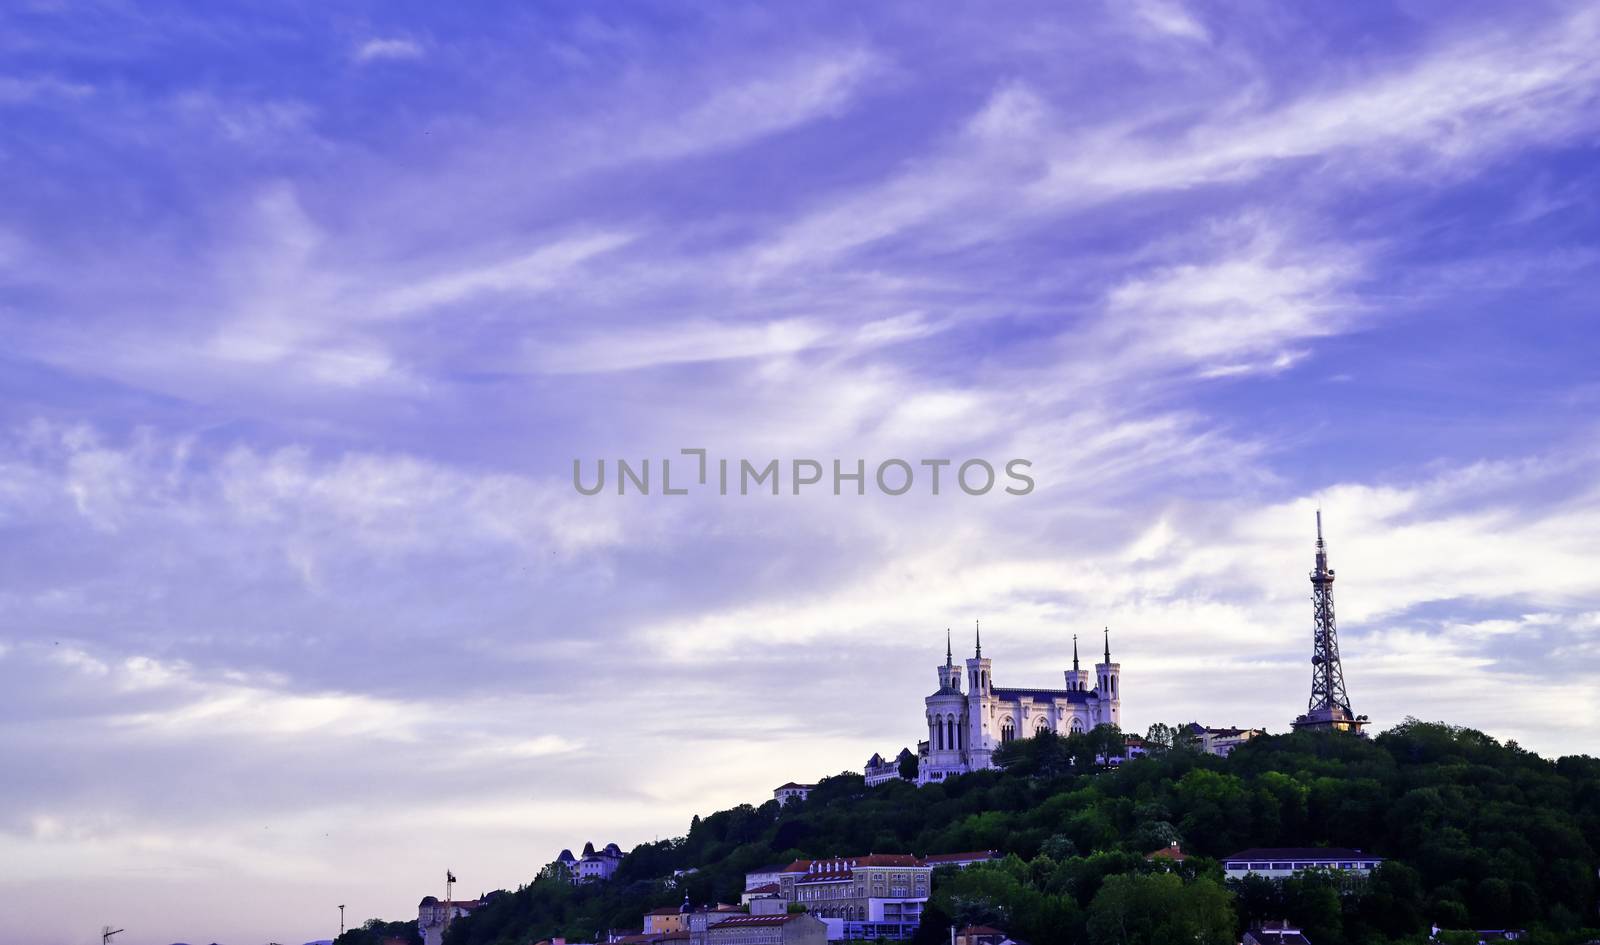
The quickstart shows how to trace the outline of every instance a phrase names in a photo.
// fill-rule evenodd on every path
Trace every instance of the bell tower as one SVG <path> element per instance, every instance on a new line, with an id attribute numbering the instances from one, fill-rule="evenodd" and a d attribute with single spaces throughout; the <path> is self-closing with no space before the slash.
<path id="1" fill-rule="evenodd" d="M 966 660 L 967 678 L 970 687 L 967 694 L 968 746 L 968 758 L 973 769 L 989 768 L 994 749 L 998 746 L 998 737 L 990 728 L 990 709 L 992 702 L 991 660 L 983 658 L 981 650 L 981 625 L 975 621 L 975 656 Z"/>
<path id="2" fill-rule="evenodd" d="M 1090 675 L 1088 671 L 1080 668 L 1078 649 L 1078 635 L 1073 634 L 1073 656 L 1072 669 L 1065 673 L 1067 691 L 1086 691 L 1090 689 Z"/>
<path id="3" fill-rule="evenodd" d="M 1094 722 L 1098 725 L 1103 724 L 1120 725 L 1120 664 L 1112 662 L 1109 647 L 1109 627 L 1104 630 L 1105 648 L 1103 661 L 1095 666 L 1098 683 L 1097 690 L 1099 695 L 1100 711 Z"/>

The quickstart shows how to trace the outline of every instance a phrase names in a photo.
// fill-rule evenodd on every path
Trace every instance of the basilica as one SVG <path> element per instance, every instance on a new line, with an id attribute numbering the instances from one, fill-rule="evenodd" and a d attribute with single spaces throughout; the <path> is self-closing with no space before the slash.
<path id="1" fill-rule="evenodd" d="M 925 698 L 927 741 L 918 744 L 917 784 L 935 783 L 951 776 L 991 767 L 993 754 L 1002 743 L 1048 730 L 1061 735 L 1088 731 L 1101 724 L 1120 725 L 1120 665 L 1111 661 L 1107 630 L 1103 663 L 1096 664 L 1092 687 L 1089 671 L 1080 669 L 1075 636 L 1072 669 L 1065 671 L 1065 688 L 1004 688 L 993 684 L 990 661 L 981 655 L 981 630 L 976 630 L 974 657 L 966 659 L 964 668 L 955 664 L 948 639 L 946 661 L 938 670 L 939 690 Z M 870 784 L 898 775 L 898 765 L 875 756 L 866 773 Z"/>

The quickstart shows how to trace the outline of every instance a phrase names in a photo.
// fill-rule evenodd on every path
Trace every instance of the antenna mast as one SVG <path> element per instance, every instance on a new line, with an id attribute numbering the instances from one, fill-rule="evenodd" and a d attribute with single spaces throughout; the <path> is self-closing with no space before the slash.
<path id="1" fill-rule="evenodd" d="M 1314 567 L 1310 573 L 1314 620 L 1313 671 L 1311 692 L 1306 713 L 1293 722 L 1294 729 L 1354 731 L 1358 733 L 1367 720 L 1365 716 L 1356 716 L 1351 709 L 1344 680 L 1337 636 L 1333 595 L 1334 571 L 1328 567 L 1327 549 L 1322 533 L 1321 513 L 1319 508 L 1316 514 L 1316 539 Z"/>

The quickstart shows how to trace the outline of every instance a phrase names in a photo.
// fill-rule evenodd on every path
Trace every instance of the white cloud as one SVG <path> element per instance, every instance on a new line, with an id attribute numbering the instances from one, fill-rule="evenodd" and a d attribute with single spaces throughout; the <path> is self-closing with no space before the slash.
<path id="1" fill-rule="evenodd" d="M 405 60 L 422 58 L 425 52 L 421 44 L 411 39 L 399 37 L 375 38 L 364 41 L 356 50 L 354 55 L 357 62 L 368 62 L 390 60 Z"/>

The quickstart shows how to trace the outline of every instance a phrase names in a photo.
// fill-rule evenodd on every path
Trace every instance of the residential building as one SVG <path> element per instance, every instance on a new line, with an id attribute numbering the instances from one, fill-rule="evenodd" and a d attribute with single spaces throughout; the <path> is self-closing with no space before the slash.
<path id="1" fill-rule="evenodd" d="M 1336 870 L 1365 877 L 1382 862 L 1383 858 L 1357 850 L 1338 848 L 1252 848 L 1227 856 L 1223 862 L 1225 876 L 1229 879 L 1239 879 L 1252 874 L 1278 879 L 1286 878 L 1304 870 Z"/>
<path id="2" fill-rule="evenodd" d="M 929 867 L 936 868 L 943 866 L 954 866 L 963 868 L 972 865 L 997 861 L 1004 857 L 996 850 L 986 850 L 927 855 L 923 859 L 923 863 Z"/>
<path id="3" fill-rule="evenodd" d="M 771 915 L 753 915 L 735 914 L 712 917 L 697 931 L 691 930 L 687 945 L 826 945 L 828 938 L 826 925 L 816 917 L 802 913 Z"/>
<path id="4" fill-rule="evenodd" d="M 920 923 L 922 911 L 930 893 L 932 868 L 915 856 L 900 854 L 872 854 L 867 856 L 821 860 L 799 860 L 789 866 L 780 878 L 781 898 L 788 903 L 800 903 L 814 916 L 844 920 L 846 937 L 901 939 L 910 935 Z"/>
<path id="5" fill-rule="evenodd" d="M 1246 931 L 1242 938 L 1242 945 L 1310 945 L 1309 941 L 1300 930 L 1283 920 L 1264 922 L 1261 927 Z"/>
<path id="6" fill-rule="evenodd" d="M 1145 859 L 1149 861 L 1164 861 L 1179 865 L 1187 859 L 1187 855 L 1182 850 L 1179 843 L 1176 839 L 1167 846 L 1156 850 L 1146 855 Z"/>
<path id="7" fill-rule="evenodd" d="M 812 784 L 801 784 L 793 782 L 789 782 L 774 789 L 774 797 L 781 806 L 792 800 L 798 799 L 802 800 L 806 798 L 816 785 Z"/>
<path id="8" fill-rule="evenodd" d="M 1476 935 L 1480 945 L 1491 945 L 1495 943 L 1513 941 L 1525 941 L 1529 937 L 1526 929 L 1499 929 L 1497 930 L 1471 930 L 1470 934 Z M 1432 926 L 1430 934 L 1430 941 L 1436 940 L 1443 930 L 1436 926 Z"/>
<path id="9" fill-rule="evenodd" d="M 970 925 L 954 933 L 954 945 L 1000 945 L 1008 939 L 1007 935 L 1001 930 L 985 925 Z"/>
<path id="10" fill-rule="evenodd" d="M 750 890 L 757 887 L 778 883 L 780 877 L 789 864 L 783 863 L 778 863 L 763 866 L 745 873 L 745 889 Z"/>
<path id="11" fill-rule="evenodd" d="M 625 855 L 616 843 L 609 843 L 602 849 L 597 851 L 591 841 L 584 845 L 582 857 L 574 857 L 570 849 L 563 849 L 558 856 L 556 862 L 567 869 L 573 884 L 609 879 L 616 871 Z"/>
<path id="12" fill-rule="evenodd" d="M 1251 739 L 1265 734 L 1264 729 L 1254 728 L 1223 727 L 1217 728 L 1204 726 L 1197 723 L 1191 723 L 1184 727 L 1185 734 L 1204 752 L 1226 758 L 1235 749 Z"/>
<path id="13" fill-rule="evenodd" d="M 464 901 L 443 901 L 430 895 L 425 897 L 419 902 L 418 913 L 418 928 L 425 945 L 441 945 L 445 929 L 456 919 L 469 914 L 484 904 L 484 900 L 480 899 Z"/>
<path id="14" fill-rule="evenodd" d="M 866 786 L 875 786 L 902 778 L 901 767 L 905 761 L 916 759 L 908 748 L 902 748 L 901 752 L 892 759 L 886 759 L 875 752 L 864 767 Z"/>
<path id="15" fill-rule="evenodd" d="M 687 897 L 681 905 L 658 908 L 644 914 L 643 921 L 643 934 L 656 935 L 687 930 L 686 916 L 691 911 Z"/>

